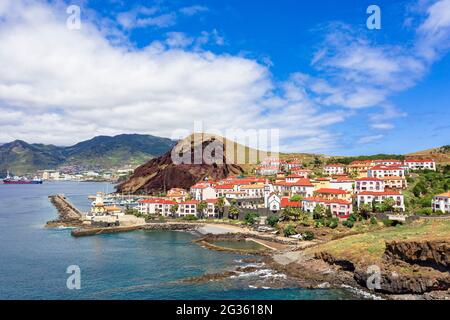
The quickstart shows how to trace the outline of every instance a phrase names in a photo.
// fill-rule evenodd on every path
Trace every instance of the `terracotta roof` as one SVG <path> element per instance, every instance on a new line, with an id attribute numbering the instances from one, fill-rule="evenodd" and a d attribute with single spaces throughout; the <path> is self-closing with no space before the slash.
<path id="1" fill-rule="evenodd" d="M 196 204 L 196 205 L 200 203 L 200 201 L 194 200 L 190 200 L 182 202 L 180 204 L 188 205 L 192 204 Z"/>
<path id="2" fill-rule="evenodd" d="M 301 207 L 301 205 L 300 201 L 289 201 L 291 200 L 287 197 L 283 197 L 282 199 L 281 197 L 281 208 L 290 207 Z"/>
<path id="3" fill-rule="evenodd" d="M 326 167 L 344 167 L 344 165 L 342 164 L 330 164 L 328 165 L 324 166 Z"/>
<path id="4" fill-rule="evenodd" d="M 396 176 L 385 176 L 387 177 L 382 177 L 379 179 L 384 180 L 405 180 L 405 178 L 404 177 Z"/>
<path id="5" fill-rule="evenodd" d="M 328 194 L 347 194 L 347 191 L 339 189 L 329 188 L 321 188 L 317 190 L 316 189 L 315 193 Z"/>
<path id="6" fill-rule="evenodd" d="M 397 165 L 376 165 L 369 169 L 372 170 L 403 170 L 403 168 Z"/>
<path id="7" fill-rule="evenodd" d="M 362 177 L 364 178 L 359 178 L 355 180 L 357 181 L 383 181 L 379 178 L 371 177 Z"/>
<path id="8" fill-rule="evenodd" d="M 371 195 L 375 196 L 390 195 L 399 195 L 397 196 L 403 195 L 400 192 L 394 191 L 374 192 L 376 191 L 363 191 L 357 194 L 359 195 L 357 196 L 362 195 Z"/>
<path id="9" fill-rule="evenodd" d="M 447 192 L 436 195 L 436 196 L 443 197 L 450 197 L 450 191 L 447 191 Z"/>
<path id="10" fill-rule="evenodd" d="M 222 184 L 224 185 L 219 185 L 215 186 L 215 189 L 234 189 L 234 185 L 232 184 Z"/>
<path id="11" fill-rule="evenodd" d="M 320 178 L 316 178 L 313 180 L 318 181 L 329 181 L 332 179 L 329 177 L 318 177 Z"/>
<path id="12" fill-rule="evenodd" d="M 164 204 L 178 204 L 175 201 L 167 199 L 157 198 L 154 198 L 150 199 L 140 200 L 139 203 L 147 203 Z"/>
<path id="13" fill-rule="evenodd" d="M 403 161 L 396 159 L 377 159 L 373 160 L 374 163 L 379 162 L 400 162 L 400 163 Z"/>
<path id="14" fill-rule="evenodd" d="M 432 159 L 408 159 L 404 161 L 407 162 L 423 162 L 421 163 L 426 162 L 436 162 Z"/>
<path id="15" fill-rule="evenodd" d="M 204 189 L 211 186 L 209 185 L 211 184 L 200 183 L 198 183 L 194 185 L 190 188 L 193 189 Z"/>
<path id="16" fill-rule="evenodd" d="M 314 202 L 319 202 L 331 204 L 335 203 L 337 204 L 350 205 L 351 203 L 352 202 L 341 199 L 333 199 L 331 200 L 318 197 L 306 197 L 308 198 L 304 198 L 303 201 Z"/>
<path id="17" fill-rule="evenodd" d="M 307 179 L 303 178 L 304 179 L 299 179 L 298 181 L 294 182 L 289 182 L 283 181 L 277 182 L 273 185 L 284 186 L 306 186 L 313 187 L 313 184 L 309 181 L 311 180 Z"/>

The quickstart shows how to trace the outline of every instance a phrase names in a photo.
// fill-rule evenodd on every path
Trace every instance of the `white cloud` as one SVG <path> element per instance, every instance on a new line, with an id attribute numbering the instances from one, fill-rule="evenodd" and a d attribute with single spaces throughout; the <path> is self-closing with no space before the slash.
<path id="1" fill-rule="evenodd" d="M 387 130 L 388 129 L 393 129 L 394 127 L 394 125 L 389 123 L 375 123 L 371 125 L 372 128 L 377 129 Z"/>
<path id="2" fill-rule="evenodd" d="M 176 14 L 172 12 L 166 13 L 160 13 L 160 9 L 160 8 L 156 6 L 154 7 L 138 6 L 127 12 L 122 12 L 117 15 L 117 21 L 124 29 L 128 30 L 136 28 L 142 28 L 151 26 L 161 28 L 169 27 L 176 23 Z M 159 13 L 158 15 L 155 14 Z"/>
<path id="3" fill-rule="evenodd" d="M 426 8 L 427 18 L 418 28 L 418 40 L 417 47 L 418 53 L 428 61 L 431 62 L 435 60 L 450 47 L 450 0 L 440 0 Z"/>
<path id="4" fill-rule="evenodd" d="M 192 129 L 194 121 L 203 120 L 207 131 L 212 128 L 222 130 L 233 128 L 253 129 L 264 128 L 281 128 L 283 138 L 294 138 L 297 142 L 306 141 L 308 145 L 300 145 L 296 150 L 324 149 L 331 143 L 335 143 L 335 136 L 326 130 L 329 125 L 343 121 L 345 115 L 338 110 L 322 112 L 319 106 L 305 96 L 299 96 L 291 93 L 302 90 L 302 84 L 289 79 L 282 88 L 277 88 L 267 67 L 247 58 L 199 50 L 189 51 L 182 47 L 190 42 L 185 34 L 170 34 L 166 43 L 156 41 L 141 49 L 134 48 L 127 44 L 111 44 L 90 20 L 83 21 L 82 30 L 67 30 L 65 22 L 66 16 L 45 3 L 34 3 L 25 7 L 25 1 L 7 1 L 6 7 L 0 14 L 0 112 L 9 116 L 0 133 L 0 142 L 19 138 L 27 141 L 60 144 L 69 144 L 101 134 L 146 133 L 170 137 L 173 131 L 180 128 Z"/>
<path id="5" fill-rule="evenodd" d="M 374 142 L 383 139 L 384 135 L 380 134 L 378 135 L 376 135 L 364 136 L 360 138 L 359 138 L 357 142 L 360 144 L 364 144 Z"/>
<path id="6" fill-rule="evenodd" d="M 205 12 L 210 10 L 207 7 L 198 5 L 193 5 L 195 6 L 184 7 L 179 10 L 182 14 L 189 16 L 192 16 L 201 12 Z"/>

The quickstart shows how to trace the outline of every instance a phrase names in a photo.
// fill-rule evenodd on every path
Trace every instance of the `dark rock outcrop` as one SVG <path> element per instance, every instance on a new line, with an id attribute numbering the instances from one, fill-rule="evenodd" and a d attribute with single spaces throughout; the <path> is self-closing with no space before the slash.
<path id="1" fill-rule="evenodd" d="M 243 173 L 244 169 L 240 166 L 232 163 L 231 159 L 227 159 L 227 153 L 226 146 L 213 137 L 209 136 L 199 141 L 188 138 L 180 142 L 170 151 L 160 157 L 151 160 L 147 163 L 137 168 L 132 176 L 126 181 L 117 186 L 117 192 L 125 192 L 145 194 L 153 194 L 166 191 L 172 188 L 189 188 L 196 183 L 208 177 L 214 180 L 225 178 L 230 175 L 238 175 Z M 212 161 L 203 157 L 198 165 L 194 155 L 202 155 L 202 151 L 209 147 L 210 149 L 213 142 L 221 154 L 212 154 L 213 159 L 220 159 L 223 161 Z M 185 159 L 182 163 L 177 163 L 173 159 L 173 155 Z"/>
<path id="2" fill-rule="evenodd" d="M 412 264 L 416 264 L 421 266 L 430 267 L 442 271 L 450 271 L 450 246 L 448 242 L 442 241 L 392 241 L 386 243 L 385 258 L 392 260 L 400 260 Z"/>

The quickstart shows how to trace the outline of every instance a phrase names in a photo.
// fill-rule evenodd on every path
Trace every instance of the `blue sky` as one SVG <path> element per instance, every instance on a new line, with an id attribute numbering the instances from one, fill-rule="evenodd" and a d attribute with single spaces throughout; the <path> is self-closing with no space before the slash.
<path id="1" fill-rule="evenodd" d="M 293 0 L 275 1 L 172 1 L 168 0 L 150 1 L 15 1 L 6 0 L 0 9 L 0 65 L 6 72 L 0 78 L 0 110 L 3 115 L 0 141 L 22 139 L 33 142 L 68 144 L 100 134 L 145 133 L 170 137 L 179 129 L 192 129 L 194 121 L 202 121 L 206 131 L 231 128 L 256 129 L 280 129 L 281 151 L 316 152 L 338 155 L 389 153 L 406 153 L 450 143 L 449 78 L 450 0 L 386 1 L 297 1 Z M 81 6 L 81 30 L 67 30 L 65 10 L 70 3 Z M 366 28 L 367 6 L 377 4 L 381 10 L 381 30 L 370 30 Z"/>

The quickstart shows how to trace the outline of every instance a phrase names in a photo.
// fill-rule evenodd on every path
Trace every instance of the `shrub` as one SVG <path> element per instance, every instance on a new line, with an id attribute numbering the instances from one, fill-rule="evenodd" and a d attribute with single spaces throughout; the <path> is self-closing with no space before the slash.
<path id="1" fill-rule="evenodd" d="M 304 240 L 313 240 L 314 238 L 314 233 L 311 231 L 305 231 L 302 235 Z"/>
<path id="2" fill-rule="evenodd" d="M 277 224 L 279 220 L 278 216 L 272 215 L 268 217 L 267 220 L 268 225 L 272 226 L 270 227 L 275 227 Z"/>
<path id="3" fill-rule="evenodd" d="M 356 218 L 358 217 L 353 214 L 351 214 L 347 220 L 348 221 L 356 222 L 358 219 Z"/>
<path id="4" fill-rule="evenodd" d="M 289 224 L 284 227 L 283 233 L 285 237 L 289 237 L 289 236 L 297 234 L 295 225 L 291 224 Z"/>
<path id="5" fill-rule="evenodd" d="M 328 224 L 327 226 L 332 229 L 335 229 L 338 225 L 339 219 L 337 218 L 333 218 L 331 219 L 330 219 Z"/>
<path id="6" fill-rule="evenodd" d="M 194 215 L 187 215 L 183 217 L 182 220 L 189 221 L 194 221 L 199 219 Z"/>
<path id="7" fill-rule="evenodd" d="M 353 221 L 349 219 L 347 220 L 345 220 L 342 224 L 345 226 L 349 228 L 352 228 L 354 225 L 354 221 Z"/>
<path id="8" fill-rule="evenodd" d="M 433 213 L 432 209 L 430 208 L 422 208 L 418 210 L 417 213 L 417 214 L 424 215 L 432 215 Z"/>
<path id="9" fill-rule="evenodd" d="M 325 225 L 324 219 L 320 218 L 321 219 L 316 219 L 314 222 L 315 227 L 321 227 Z"/>
<path id="10" fill-rule="evenodd" d="M 370 219 L 370 223 L 373 225 L 377 224 L 377 219 L 375 217 L 371 217 Z"/>
<path id="11" fill-rule="evenodd" d="M 383 219 L 382 221 L 384 225 L 388 227 L 392 226 L 393 222 L 392 220 L 387 219 Z"/>
<path id="12" fill-rule="evenodd" d="M 254 224 L 259 216 L 257 213 L 252 212 L 248 212 L 247 214 L 246 212 L 244 219 L 246 224 L 250 225 Z"/>

